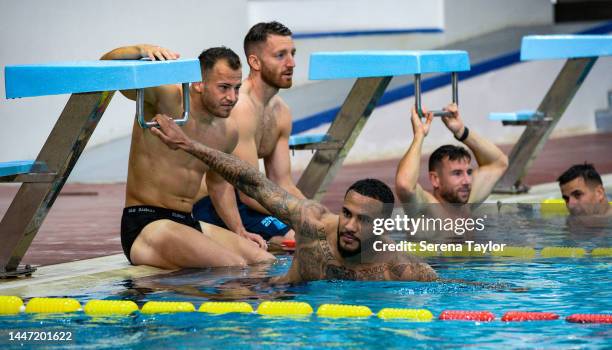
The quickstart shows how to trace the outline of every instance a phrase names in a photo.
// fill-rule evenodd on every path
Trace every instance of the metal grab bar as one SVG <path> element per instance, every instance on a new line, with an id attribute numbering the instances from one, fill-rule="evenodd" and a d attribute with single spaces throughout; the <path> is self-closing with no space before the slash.
<path id="1" fill-rule="evenodd" d="M 425 118 L 421 108 L 421 74 L 415 74 L 414 77 L 415 104 L 417 112 L 421 118 Z M 452 97 L 452 102 L 458 105 L 458 72 L 451 72 Z M 452 114 L 450 112 L 441 110 L 432 110 L 434 116 L 444 117 L 445 116 L 449 116 Z"/>
<path id="2" fill-rule="evenodd" d="M 136 110 L 137 119 L 139 124 L 142 128 L 159 127 L 158 123 L 153 121 L 147 123 L 144 118 L 144 89 L 137 89 Z M 183 107 L 184 111 L 181 119 L 173 119 L 176 124 L 181 126 L 185 124 L 188 120 L 190 110 L 189 87 L 189 83 L 182 83 L 183 99 Z"/>

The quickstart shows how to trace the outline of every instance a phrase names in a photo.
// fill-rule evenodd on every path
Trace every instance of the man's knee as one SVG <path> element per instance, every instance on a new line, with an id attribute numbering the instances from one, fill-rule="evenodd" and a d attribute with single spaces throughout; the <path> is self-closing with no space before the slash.
<path id="1" fill-rule="evenodd" d="M 250 264 L 255 264 L 269 262 L 273 262 L 277 259 L 270 253 L 262 249 L 256 249 L 249 261 Z"/>
<path id="2" fill-rule="evenodd" d="M 291 229 L 284 235 L 284 239 L 290 240 L 294 240 L 295 238 L 295 231 L 292 229 Z"/>
<path id="3" fill-rule="evenodd" d="M 146 239 L 139 239 L 142 237 L 138 237 L 132 246 L 130 252 L 130 260 L 133 265 L 145 265 L 152 266 L 164 269 L 174 269 L 179 267 L 171 263 L 164 258 L 162 252 L 153 245 L 146 241 Z"/>
<path id="4" fill-rule="evenodd" d="M 247 266 L 249 262 L 244 258 L 239 255 L 227 250 L 223 252 L 221 252 L 221 256 L 222 255 L 218 261 L 218 265 L 216 265 L 220 267 L 223 266 L 228 266 L 245 267 Z"/>

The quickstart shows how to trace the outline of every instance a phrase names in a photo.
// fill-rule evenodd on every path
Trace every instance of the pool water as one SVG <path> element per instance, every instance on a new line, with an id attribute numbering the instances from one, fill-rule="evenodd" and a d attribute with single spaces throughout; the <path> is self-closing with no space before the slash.
<path id="1" fill-rule="evenodd" d="M 230 314 L 215 316 L 199 313 L 144 315 L 138 313 L 128 317 L 93 318 L 83 314 L 0 316 L 0 347 L 4 349 L 35 345 L 47 348 L 144 348 L 149 349 L 182 348 L 445 348 L 463 347 L 490 348 L 612 348 L 612 324 L 570 324 L 563 319 L 573 313 L 612 313 L 612 258 L 541 258 L 527 259 L 490 257 L 470 258 L 453 258 L 435 257 L 426 259 L 437 271 L 441 278 L 483 282 L 484 285 L 456 282 L 451 283 L 322 281 L 290 286 L 271 286 L 261 281 L 262 277 L 282 274 L 289 268 L 292 256 L 281 256 L 274 265 L 244 268 L 187 270 L 101 285 L 90 284 L 76 289 L 69 295 L 54 295 L 77 298 L 83 305 L 90 299 L 128 299 L 136 301 L 140 306 L 149 300 L 190 301 L 197 307 L 206 300 L 225 300 L 246 301 L 256 307 L 262 300 L 287 300 L 308 302 L 315 309 L 325 303 L 366 305 L 375 313 L 384 307 L 424 308 L 430 310 L 436 318 L 443 310 L 487 310 L 495 313 L 496 321 L 488 322 L 434 320 L 430 322 L 384 321 L 374 316 L 363 319 L 327 319 L 314 316 L 299 318 L 277 318 L 248 314 Z M 515 216 L 491 224 L 492 232 L 497 232 L 499 242 L 534 246 L 538 249 L 552 245 L 577 246 L 587 248 L 610 246 L 608 231 L 579 235 L 570 233 L 565 227 L 563 218 L 546 219 Z M 10 341 L 8 333 L 18 331 L 72 331 L 72 341 L 43 343 Z M 537 311 L 554 312 L 561 316 L 558 321 L 504 322 L 499 320 L 506 311 Z"/>

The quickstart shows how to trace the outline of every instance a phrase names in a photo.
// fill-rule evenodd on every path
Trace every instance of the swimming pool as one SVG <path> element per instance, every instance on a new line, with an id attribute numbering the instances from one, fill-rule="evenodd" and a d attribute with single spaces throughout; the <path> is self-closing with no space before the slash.
<path id="1" fill-rule="evenodd" d="M 467 258 L 445 257 L 431 257 L 427 259 L 443 278 L 485 282 L 485 286 L 456 283 L 321 281 L 292 286 L 270 286 L 260 281 L 262 277 L 281 274 L 287 270 L 292 256 L 281 256 L 275 264 L 238 269 L 187 270 L 138 278 L 99 283 L 94 279 L 85 281 L 65 295 L 47 295 L 75 297 L 83 304 L 90 299 L 131 299 L 141 305 L 150 300 L 189 301 L 197 307 L 206 300 L 231 300 L 246 301 L 255 307 L 264 300 L 287 300 L 308 302 L 315 310 L 319 305 L 329 303 L 366 305 L 375 313 L 385 307 L 422 308 L 430 310 L 436 318 L 443 310 L 487 310 L 495 313 L 496 319 L 491 322 L 433 320 L 429 322 L 385 321 L 374 316 L 360 319 L 322 318 L 315 315 L 299 318 L 269 317 L 252 314 L 228 314 L 216 316 L 195 312 L 191 313 L 145 315 L 138 313 L 130 316 L 94 318 L 80 312 L 73 314 L 0 316 L 1 348 L 40 345 L 50 348 L 222 348 L 419 348 L 470 346 L 484 348 L 612 348 L 612 326 L 608 324 L 577 324 L 565 322 L 564 317 L 576 313 L 612 313 L 612 258 L 606 257 L 517 259 L 486 256 Z M 583 247 L 588 251 L 595 247 L 610 246 L 610 233 L 600 231 L 575 235 L 565 228 L 563 217 L 543 218 L 523 214 L 506 217 L 491 223 L 491 230 L 498 233 L 500 241 L 533 246 L 538 250 L 546 246 L 558 245 Z M 9 341 L 9 333 L 18 331 L 72 332 L 72 341 L 44 343 Z M 505 312 L 514 310 L 555 312 L 561 316 L 557 321 L 503 322 L 499 319 Z"/>

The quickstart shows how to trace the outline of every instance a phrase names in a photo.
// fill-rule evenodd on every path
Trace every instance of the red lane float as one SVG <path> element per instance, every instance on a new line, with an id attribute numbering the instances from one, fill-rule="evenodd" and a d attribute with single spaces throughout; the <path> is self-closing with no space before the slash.
<path id="1" fill-rule="evenodd" d="M 612 323 L 612 314 L 573 314 L 567 317 L 566 316 L 566 321 L 576 323 Z"/>
<path id="2" fill-rule="evenodd" d="M 517 321 L 530 321 L 551 320 L 555 320 L 559 318 L 559 315 L 549 312 L 531 312 L 513 311 L 509 311 L 504 314 L 500 320 L 508 322 Z"/>
<path id="3" fill-rule="evenodd" d="M 282 241 L 281 244 L 282 249 L 286 251 L 294 251 L 296 248 L 296 244 L 295 240 L 288 239 Z"/>
<path id="4" fill-rule="evenodd" d="M 456 320 L 479 321 L 492 321 L 496 318 L 493 313 L 488 311 L 477 311 L 455 310 L 444 310 L 439 316 L 439 320 Z"/>

